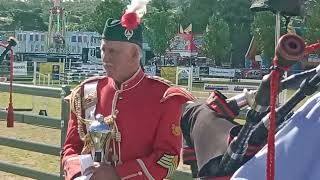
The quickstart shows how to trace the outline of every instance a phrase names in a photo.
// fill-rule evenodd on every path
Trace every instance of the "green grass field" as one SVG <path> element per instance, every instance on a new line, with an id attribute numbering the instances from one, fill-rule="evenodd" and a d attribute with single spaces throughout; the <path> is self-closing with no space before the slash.
<path id="1" fill-rule="evenodd" d="M 46 155 L 39 153 L 12 148 L 0 146 L 0 160 L 8 162 L 25 166 L 32 167 L 38 170 L 54 173 L 59 173 L 59 157 L 54 156 Z M 14 128 L 6 128 L 6 125 L 4 121 L 0 121 L 0 136 L 14 137 L 20 139 L 27 140 L 54 145 L 60 145 L 60 131 L 57 129 L 52 129 L 31 125 L 16 123 Z M 46 109 L 49 116 L 54 117 L 60 117 L 60 100 L 52 98 L 47 98 L 17 94 L 13 94 L 13 104 L 15 108 L 28 108 L 32 109 L 32 112 L 26 112 L 29 113 L 33 113 L 37 114 L 40 109 Z M 0 172 L 0 179 L 9 180 L 21 180 L 25 179 L 27 180 L 30 178 L 26 178 L 7 173 Z M 201 84 L 197 84 L 194 88 L 194 90 L 199 90 L 193 94 L 201 99 L 208 98 L 209 92 L 201 92 Z M 0 108 L 5 108 L 8 104 L 8 93 L 0 92 Z M 295 91 L 289 89 L 287 97 L 290 97 Z M 181 170 L 188 171 L 188 167 L 180 166 Z M 229 97 L 235 94 L 227 94 Z M 306 101 L 304 100 L 299 106 Z M 184 180 L 188 180 L 187 178 L 183 178 Z"/>
<path id="2" fill-rule="evenodd" d="M 50 155 L 47 155 L 40 153 L 2 146 L 0 146 L 0 160 L 16 164 L 21 165 L 43 171 L 54 173 L 59 173 L 59 157 Z M 53 129 L 36 126 L 25 124 L 19 123 L 15 123 L 15 128 L 6 128 L 6 121 L 0 121 L 0 136 L 14 137 L 18 139 L 53 145 L 60 145 L 60 131 L 57 129 Z M 14 175 L 6 173 L 0 172 L 0 179 L 12 179 L 16 180 L 21 179 L 25 179 L 25 177 L 21 177 Z"/>

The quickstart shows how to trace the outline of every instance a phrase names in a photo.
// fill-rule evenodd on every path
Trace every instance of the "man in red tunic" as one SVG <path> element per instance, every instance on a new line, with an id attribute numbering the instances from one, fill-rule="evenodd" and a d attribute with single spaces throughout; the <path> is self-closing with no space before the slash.
<path id="1" fill-rule="evenodd" d="M 174 172 L 178 165 L 182 139 L 180 127 L 180 121 L 182 110 L 182 105 L 189 100 L 194 100 L 194 97 L 188 92 L 183 89 L 177 87 L 173 87 L 170 82 L 157 77 L 152 77 L 147 75 L 141 70 L 140 63 L 142 43 L 142 28 L 140 24 L 130 30 L 123 19 L 127 18 L 123 16 L 122 20 L 108 19 L 106 23 L 101 44 L 102 61 L 107 72 L 108 76 L 104 77 L 96 77 L 85 81 L 73 90 L 70 98 L 71 108 L 71 112 L 66 140 L 63 150 L 62 158 L 65 174 L 65 179 L 73 179 L 81 175 L 79 157 L 80 154 L 88 154 L 91 150 L 86 128 L 90 119 L 94 119 L 95 115 L 100 114 L 104 117 L 104 121 L 113 127 L 112 132 L 113 133 L 106 145 L 104 162 L 98 166 L 91 169 L 93 173 L 91 179 L 96 180 L 100 179 L 109 180 L 127 179 L 132 180 L 155 179 L 162 179 L 168 177 Z"/>

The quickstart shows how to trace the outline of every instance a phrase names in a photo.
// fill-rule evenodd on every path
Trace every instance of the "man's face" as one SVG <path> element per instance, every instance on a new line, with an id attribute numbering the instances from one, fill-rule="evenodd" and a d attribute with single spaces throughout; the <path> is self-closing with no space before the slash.
<path id="1" fill-rule="evenodd" d="M 122 78 L 131 67 L 134 62 L 133 58 L 134 54 L 134 51 L 132 46 L 131 43 L 116 41 L 108 41 L 103 39 L 101 45 L 101 56 L 105 70 L 107 71 L 108 76 L 115 79 L 116 80 L 122 80 L 118 78 Z"/>

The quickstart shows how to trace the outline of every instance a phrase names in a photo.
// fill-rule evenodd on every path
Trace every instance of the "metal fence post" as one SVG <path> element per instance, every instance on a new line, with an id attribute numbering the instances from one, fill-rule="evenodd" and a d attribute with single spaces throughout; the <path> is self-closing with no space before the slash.
<path id="1" fill-rule="evenodd" d="M 65 97 L 69 95 L 71 91 L 70 90 L 70 86 L 66 86 L 64 85 L 62 86 L 61 97 L 61 152 L 64 144 L 67 131 L 69 116 L 69 103 L 64 100 Z M 64 174 L 62 165 L 60 162 L 60 179 L 62 180 L 64 179 L 63 174 Z"/>
<path id="2" fill-rule="evenodd" d="M 36 85 L 37 77 L 37 63 L 35 60 L 33 63 L 33 85 Z"/>

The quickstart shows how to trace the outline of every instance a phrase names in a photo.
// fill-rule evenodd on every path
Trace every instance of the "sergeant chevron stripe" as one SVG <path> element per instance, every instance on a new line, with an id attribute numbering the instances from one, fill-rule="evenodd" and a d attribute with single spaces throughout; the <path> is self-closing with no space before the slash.
<path id="1" fill-rule="evenodd" d="M 169 154 L 165 154 L 157 161 L 157 165 L 158 164 L 163 167 L 169 170 L 168 171 L 166 178 L 167 177 L 171 176 L 176 169 L 178 165 L 178 156 L 168 155 Z"/>

